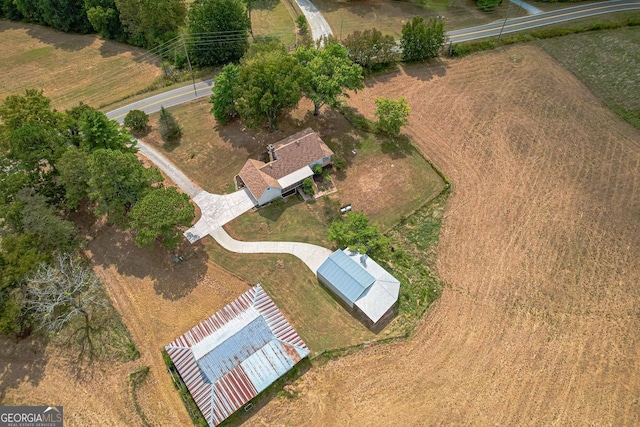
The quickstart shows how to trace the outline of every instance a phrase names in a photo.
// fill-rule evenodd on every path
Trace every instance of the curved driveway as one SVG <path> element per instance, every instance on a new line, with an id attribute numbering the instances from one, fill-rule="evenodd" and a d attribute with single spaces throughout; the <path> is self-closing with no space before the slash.
<path id="1" fill-rule="evenodd" d="M 312 37 L 315 42 L 323 38 L 327 38 L 333 34 L 330 26 L 321 13 L 310 0 L 296 0 L 296 2 L 300 8 L 306 19 L 310 28 Z"/>

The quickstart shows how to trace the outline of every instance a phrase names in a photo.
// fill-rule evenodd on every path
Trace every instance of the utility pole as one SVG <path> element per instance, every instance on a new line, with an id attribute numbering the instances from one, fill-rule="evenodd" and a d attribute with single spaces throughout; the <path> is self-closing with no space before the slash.
<path id="1" fill-rule="evenodd" d="M 182 43 L 185 53 L 188 63 L 192 79 L 192 80 L 194 91 L 196 98 L 198 97 L 197 92 L 195 80 L 188 52 L 185 41 L 183 35 L 181 35 L 181 39 Z"/>
<path id="2" fill-rule="evenodd" d="M 505 27 L 511 8 L 512 4 L 511 0 L 509 0 L 509 6 L 506 13 L 504 21 L 499 34 L 498 37 L 498 41 L 502 40 L 501 39 L 501 36 Z"/>

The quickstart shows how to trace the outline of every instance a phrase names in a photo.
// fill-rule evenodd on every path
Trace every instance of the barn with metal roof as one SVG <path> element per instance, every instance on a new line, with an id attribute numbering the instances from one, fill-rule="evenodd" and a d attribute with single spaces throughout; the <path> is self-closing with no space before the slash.
<path id="1" fill-rule="evenodd" d="M 384 318 L 391 314 L 399 295 L 400 282 L 372 259 L 366 255 L 346 249 L 335 251 L 317 270 L 318 279 L 350 307 L 359 311 L 369 319 L 373 327 Z"/>
<path id="2" fill-rule="evenodd" d="M 198 407 L 211 427 L 218 425 L 287 372 L 310 353 L 308 348 L 259 283 L 225 307 L 175 340 L 165 348 Z"/>

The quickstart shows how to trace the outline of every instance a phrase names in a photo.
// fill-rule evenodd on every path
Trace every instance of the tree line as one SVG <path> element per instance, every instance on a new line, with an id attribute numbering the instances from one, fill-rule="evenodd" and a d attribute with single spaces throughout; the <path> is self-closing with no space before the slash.
<path id="1" fill-rule="evenodd" d="M 0 106 L 0 159 L 0 272 L 0 333 L 15 332 L 45 319 L 33 318 L 34 312 L 29 311 L 31 296 L 39 294 L 33 290 L 36 276 L 62 269 L 79 253 L 84 243 L 70 217 L 75 211 L 95 221 L 101 218 L 121 228 L 135 230 L 135 243 L 140 246 L 161 242 L 165 248 L 174 248 L 180 240 L 182 227 L 189 226 L 194 218 L 194 208 L 188 197 L 172 187 L 164 187 L 161 173 L 154 168 L 145 168 L 136 156 L 135 140 L 114 121 L 110 120 L 102 113 L 82 103 L 66 111 L 51 109 L 50 100 L 39 91 L 27 90 L 24 95 L 8 96 Z"/>

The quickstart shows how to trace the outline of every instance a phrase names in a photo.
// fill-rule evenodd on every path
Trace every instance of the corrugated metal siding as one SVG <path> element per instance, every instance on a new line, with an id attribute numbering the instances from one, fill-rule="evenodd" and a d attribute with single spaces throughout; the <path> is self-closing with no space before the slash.
<path id="1" fill-rule="evenodd" d="M 259 284 L 257 285 L 221 310 L 166 346 L 167 351 L 200 410 L 212 426 L 217 425 L 249 401 L 297 363 L 309 354 L 308 348 Z M 211 350 L 197 361 L 191 348 L 214 334 L 227 323 L 235 320 L 239 316 L 249 319 L 246 326 L 216 345 L 212 345 Z M 243 315 L 248 310 L 257 310 L 261 317 Z M 207 376 L 217 379 L 210 381 Z"/>
<path id="2" fill-rule="evenodd" d="M 351 306 L 366 289 L 374 283 L 374 277 L 365 270 L 355 263 L 342 250 L 337 250 L 320 266 L 317 272 L 318 276 L 321 276 L 335 288 L 349 301 Z"/>

